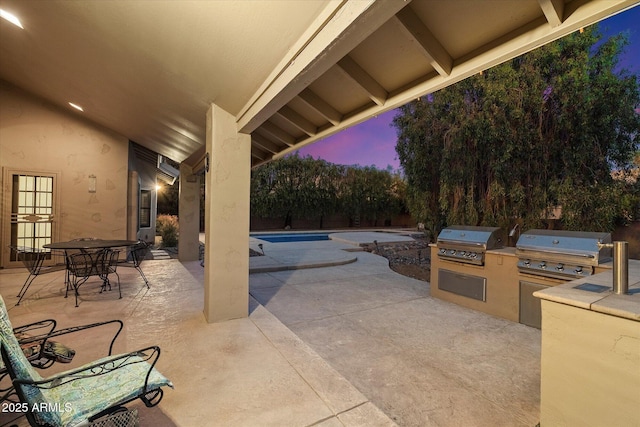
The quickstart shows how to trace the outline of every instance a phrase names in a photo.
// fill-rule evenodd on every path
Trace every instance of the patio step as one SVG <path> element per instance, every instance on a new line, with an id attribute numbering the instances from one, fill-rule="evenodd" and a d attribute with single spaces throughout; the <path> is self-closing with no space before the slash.
<path id="1" fill-rule="evenodd" d="M 165 251 L 164 250 L 156 249 L 151 249 L 150 252 L 154 260 L 166 260 L 171 259 L 170 255 Z"/>

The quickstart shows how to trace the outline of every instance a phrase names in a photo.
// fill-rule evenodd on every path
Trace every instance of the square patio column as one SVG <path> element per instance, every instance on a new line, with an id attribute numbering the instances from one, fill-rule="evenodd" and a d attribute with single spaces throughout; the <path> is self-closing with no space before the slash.
<path id="1" fill-rule="evenodd" d="M 190 261 L 197 261 L 199 257 L 200 206 L 200 178 L 192 173 L 191 168 L 185 164 L 181 164 L 180 169 L 179 192 L 179 228 L 180 232 L 178 244 L 178 249 L 179 259 L 181 262 Z"/>
<path id="2" fill-rule="evenodd" d="M 205 205 L 205 240 L 204 313 L 208 322 L 212 323 L 248 316 L 249 282 L 249 233 L 251 142 L 250 135 L 238 133 L 235 117 L 213 103 L 207 112 L 206 149 L 209 156 L 209 171 L 205 173 L 206 184 Z"/>

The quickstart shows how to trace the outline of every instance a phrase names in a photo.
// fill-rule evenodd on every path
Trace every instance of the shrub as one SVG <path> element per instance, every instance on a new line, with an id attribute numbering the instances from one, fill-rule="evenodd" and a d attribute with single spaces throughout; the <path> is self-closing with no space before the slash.
<path id="1" fill-rule="evenodd" d="M 178 217 L 174 215 L 158 215 L 156 219 L 156 231 L 162 238 L 162 247 L 176 247 L 178 243 L 179 227 Z"/>

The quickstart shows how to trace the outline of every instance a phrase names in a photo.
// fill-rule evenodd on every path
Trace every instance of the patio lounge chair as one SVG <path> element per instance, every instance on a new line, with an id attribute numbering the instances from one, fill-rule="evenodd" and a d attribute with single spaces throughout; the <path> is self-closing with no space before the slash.
<path id="1" fill-rule="evenodd" d="M 41 369 L 49 368 L 55 363 L 70 363 L 75 355 L 75 351 L 61 343 L 52 339 L 61 336 L 105 325 L 116 324 L 118 327 L 110 343 L 108 355 L 112 353 L 114 343 L 123 328 L 123 322 L 115 320 L 55 330 L 58 325 L 54 319 L 46 319 L 38 322 L 32 323 L 14 328 L 13 332 L 16 337 L 25 356 L 32 366 Z M 7 400 L 14 401 L 10 397 L 13 393 L 13 386 L 0 388 L 0 402 Z M 8 370 L 0 357 L 0 382 L 8 375 Z"/>
<path id="2" fill-rule="evenodd" d="M 156 345 L 129 353 L 105 357 L 75 369 L 70 370 L 45 378 L 41 377 L 25 356 L 13 331 L 4 302 L 0 296 L 0 322 L 1 354 L 21 403 L 25 404 L 27 421 L 33 426 L 42 426 L 55 427 L 60 426 L 73 427 L 88 424 L 100 418 L 123 410 L 126 404 L 140 398 L 148 408 L 159 404 L 163 394 L 162 387 L 167 386 L 173 387 L 171 382 L 154 368 L 161 351 Z"/>
<path id="3" fill-rule="evenodd" d="M 66 264 L 58 264 L 51 266 L 45 266 L 44 262 L 51 252 L 45 250 L 13 246 L 9 246 L 16 253 L 16 259 L 22 262 L 29 271 L 29 274 L 17 296 L 19 298 L 16 304 L 16 306 L 20 304 L 28 289 L 37 276 L 48 273 L 64 270 L 66 269 Z"/>

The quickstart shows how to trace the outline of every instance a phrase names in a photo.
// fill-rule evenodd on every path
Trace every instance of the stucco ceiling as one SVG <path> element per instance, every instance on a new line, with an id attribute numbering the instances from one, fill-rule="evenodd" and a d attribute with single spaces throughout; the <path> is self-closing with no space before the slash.
<path id="1" fill-rule="evenodd" d="M 66 109 L 70 101 L 84 106 L 83 116 L 175 161 L 194 160 L 205 144 L 205 115 L 212 102 L 236 116 L 239 130 L 252 134 L 252 164 L 259 164 L 431 92 L 635 5 L 639 0 L 383 0 L 328 1 L 324 0 L 79 1 L 0 0 L 0 7 L 20 17 L 24 30 L 0 19 L 0 78 Z"/>

